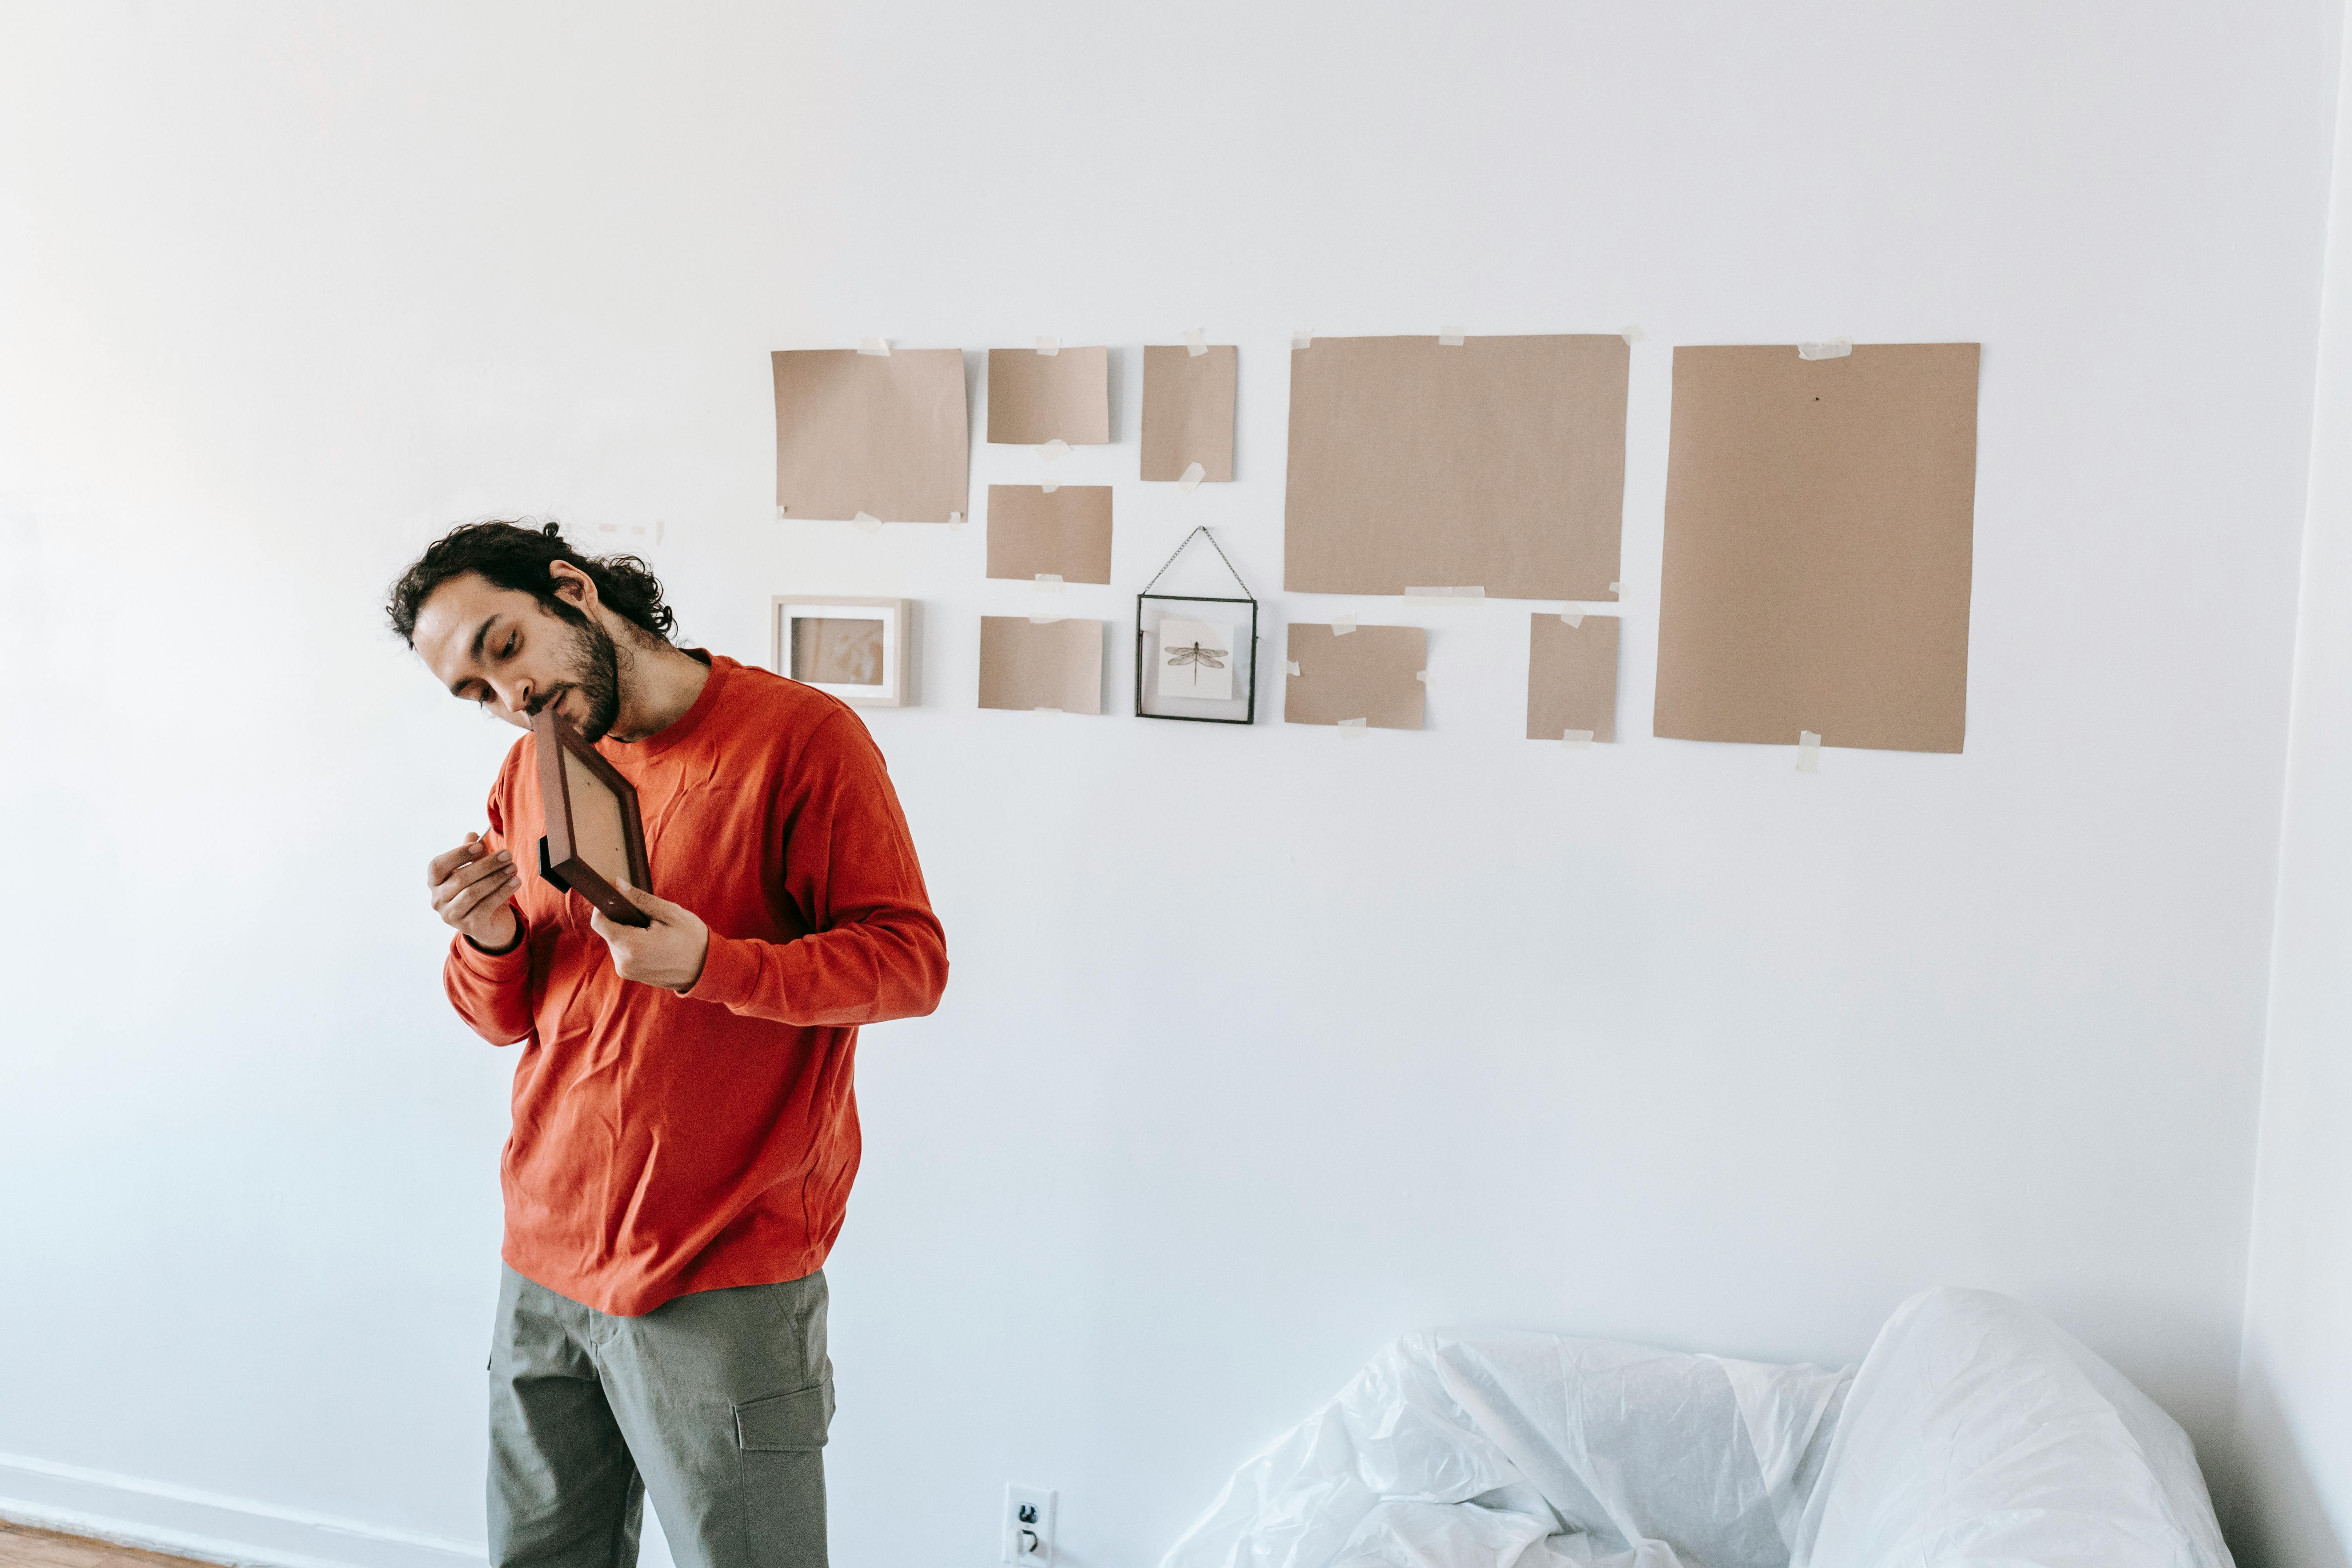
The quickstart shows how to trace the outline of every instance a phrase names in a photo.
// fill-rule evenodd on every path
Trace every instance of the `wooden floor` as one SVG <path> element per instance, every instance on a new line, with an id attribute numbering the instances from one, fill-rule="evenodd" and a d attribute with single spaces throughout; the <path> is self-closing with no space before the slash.
<path id="1" fill-rule="evenodd" d="M 191 1568 L 191 1560 L 35 1528 L 0 1520 L 0 1568 Z"/>

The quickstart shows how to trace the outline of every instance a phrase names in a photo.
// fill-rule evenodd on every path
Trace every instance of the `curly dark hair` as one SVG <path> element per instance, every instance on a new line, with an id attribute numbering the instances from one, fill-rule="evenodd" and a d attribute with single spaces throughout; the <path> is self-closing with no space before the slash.
<path id="1" fill-rule="evenodd" d="M 651 636 L 667 642 L 676 635 L 676 615 L 663 601 L 663 587 L 644 560 L 629 553 L 598 557 L 583 554 L 563 539 L 557 521 L 536 527 L 509 521 L 487 521 L 459 525 L 431 544 L 394 584 L 386 609 L 393 629 L 413 648 L 416 618 L 425 601 L 448 579 L 472 572 L 497 586 L 531 594 L 554 615 L 572 624 L 586 624 L 585 614 L 558 595 L 549 564 L 560 560 L 579 568 L 593 581 L 602 603 Z"/>

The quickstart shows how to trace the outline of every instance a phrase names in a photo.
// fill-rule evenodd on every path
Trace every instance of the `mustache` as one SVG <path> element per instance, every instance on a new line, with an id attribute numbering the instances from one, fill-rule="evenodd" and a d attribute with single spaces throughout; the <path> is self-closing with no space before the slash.
<path id="1" fill-rule="evenodd" d="M 563 695 L 573 689 L 570 684 L 553 688 L 539 695 L 524 708 L 524 711 L 528 717 L 536 718 L 544 708 L 560 700 Z"/>

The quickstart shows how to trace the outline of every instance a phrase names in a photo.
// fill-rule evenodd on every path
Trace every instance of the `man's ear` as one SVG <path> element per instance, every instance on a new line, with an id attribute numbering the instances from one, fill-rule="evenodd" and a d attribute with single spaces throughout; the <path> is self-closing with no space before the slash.
<path id="1" fill-rule="evenodd" d="M 586 610 L 597 601 L 593 582 L 584 573 L 569 562 L 552 561 L 550 564 L 550 573 L 556 595 L 576 607 Z"/>

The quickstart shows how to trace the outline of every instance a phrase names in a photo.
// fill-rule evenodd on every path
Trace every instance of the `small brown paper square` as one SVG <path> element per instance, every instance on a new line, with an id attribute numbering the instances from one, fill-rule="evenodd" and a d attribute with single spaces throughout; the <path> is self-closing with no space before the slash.
<path id="1" fill-rule="evenodd" d="M 991 485 L 988 489 L 987 576 L 993 578 L 1032 579 L 1049 573 L 1068 583 L 1108 584 L 1112 542 L 1112 487 L 1063 484 L 1049 494 L 1038 486 Z"/>
<path id="2" fill-rule="evenodd" d="M 1654 732 L 1662 737 L 1791 745 L 1808 730 L 1828 746 L 1958 752 L 1964 741 L 1979 346 L 1972 343 L 1854 345 L 1850 355 L 1807 361 L 1791 346 L 1678 347 L 1675 351 Z"/>
<path id="3" fill-rule="evenodd" d="M 777 507 L 785 517 L 847 521 L 863 511 L 885 521 L 943 522 L 968 510 L 969 419 L 961 350 L 898 350 L 886 356 L 861 354 L 853 350 L 776 351 L 772 355 L 777 434 Z"/>
<path id="4" fill-rule="evenodd" d="M 1185 346 L 1145 346 L 1141 430 L 1141 479 L 1178 480 L 1193 461 L 1202 464 L 1204 482 L 1232 480 L 1237 379 L 1237 348 L 1212 344 L 1204 355 L 1192 355 Z"/>
<path id="5" fill-rule="evenodd" d="M 1056 438 L 1073 446 L 1109 443 L 1107 351 L 1106 347 L 1064 347 L 1051 356 L 1028 349 L 991 349 L 988 357 L 988 443 L 1038 446 Z"/>
<path id="6" fill-rule="evenodd" d="M 1419 730 L 1423 726 L 1425 686 L 1417 674 L 1425 668 L 1425 632 L 1422 627 L 1366 626 L 1339 637 L 1328 624 L 1292 624 L 1286 630 L 1286 658 L 1299 669 L 1286 681 L 1285 721 L 1293 723 L 1335 725 L 1345 720 L 1362 719 L 1372 728 Z"/>
<path id="7" fill-rule="evenodd" d="M 1557 613 L 1539 612 L 1532 615 L 1527 738 L 1559 742 L 1569 731 L 1589 731 L 1594 742 L 1613 742 L 1616 697 L 1620 619 L 1613 616 L 1585 616 L 1579 626 L 1570 626 Z"/>
<path id="8" fill-rule="evenodd" d="M 1455 347 L 1429 337 L 1318 338 L 1292 352 L 1284 585 L 1288 591 L 1394 595 L 1412 586 L 1482 587 L 1486 597 L 1608 600 L 1619 570 L 1629 353 L 1622 335 L 1470 337 Z"/>
<path id="9" fill-rule="evenodd" d="M 982 623 L 979 707 L 1026 710 L 1050 707 L 1068 713 L 1100 714 L 1105 622 L 1092 619 L 1063 619 L 1041 625 L 1021 616 L 983 616 Z"/>

